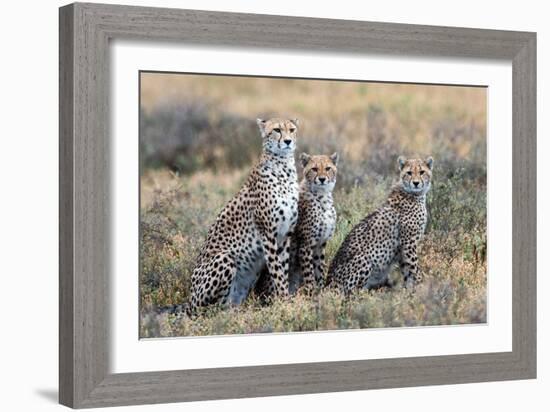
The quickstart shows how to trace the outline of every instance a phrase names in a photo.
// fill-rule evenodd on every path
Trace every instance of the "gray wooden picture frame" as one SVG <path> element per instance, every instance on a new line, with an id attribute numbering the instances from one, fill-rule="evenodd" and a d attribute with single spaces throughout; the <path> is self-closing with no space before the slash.
<path id="1" fill-rule="evenodd" d="M 535 378 L 536 374 L 536 33 L 336 20 L 294 17 L 77 3 L 60 8 L 60 200 L 59 398 L 61 403 L 74 408 L 267 396 Z M 108 318 L 109 220 L 109 43 L 110 39 L 134 39 L 182 42 L 199 45 L 218 45 L 357 53 L 402 54 L 441 57 L 502 59 L 513 63 L 513 348 L 511 352 L 243 367 L 119 374 L 109 374 Z"/>

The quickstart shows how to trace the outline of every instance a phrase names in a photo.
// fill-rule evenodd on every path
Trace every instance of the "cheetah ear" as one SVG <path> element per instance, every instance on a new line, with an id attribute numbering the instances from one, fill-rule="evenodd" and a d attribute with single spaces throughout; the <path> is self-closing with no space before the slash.
<path id="1" fill-rule="evenodd" d="M 291 120 L 293 124 L 297 127 L 299 126 L 299 119 L 297 118 L 295 118 Z"/>
<path id="2" fill-rule="evenodd" d="M 337 165 L 339 160 L 339 156 L 337 152 L 333 153 L 330 157 L 331 161 L 333 162 L 336 167 Z"/>
<path id="3" fill-rule="evenodd" d="M 433 166 L 433 160 L 432 156 L 430 156 L 426 158 L 425 162 L 429 169 L 432 170 Z"/>
<path id="4" fill-rule="evenodd" d="M 406 158 L 403 156 L 399 156 L 397 160 L 399 168 L 399 170 L 402 170 L 406 162 Z"/>
<path id="5" fill-rule="evenodd" d="M 265 137 L 265 134 L 266 120 L 260 119 L 262 118 L 257 118 L 256 121 L 257 124 L 261 133 L 262 138 Z"/>
<path id="6" fill-rule="evenodd" d="M 310 161 L 311 157 L 310 155 L 304 152 L 302 154 L 301 152 L 300 158 L 302 166 L 303 167 L 305 167 L 308 163 Z"/>

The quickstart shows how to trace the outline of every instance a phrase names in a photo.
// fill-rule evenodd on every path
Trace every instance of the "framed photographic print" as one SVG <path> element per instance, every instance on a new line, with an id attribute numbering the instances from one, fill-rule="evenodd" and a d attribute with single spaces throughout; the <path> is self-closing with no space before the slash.
<path id="1" fill-rule="evenodd" d="M 532 33 L 77 3 L 60 8 L 60 403 L 77 408 L 534 378 L 536 374 L 536 163 L 536 35 Z"/>

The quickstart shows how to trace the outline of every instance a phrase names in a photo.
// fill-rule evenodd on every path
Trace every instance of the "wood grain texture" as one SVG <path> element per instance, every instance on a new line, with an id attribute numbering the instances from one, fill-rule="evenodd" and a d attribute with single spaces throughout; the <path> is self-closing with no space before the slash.
<path id="1" fill-rule="evenodd" d="M 513 320 L 514 324 L 513 335 L 513 352 L 517 349 L 523 366 L 536 376 L 536 182 L 536 37 L 532 36 L 517 53 L 513 60 L 513 180 Z"/>
<path id="2" fill-rule="evenodd" d="M 73 408 L 277 395 L 532 378 L 536 375 L 536 39 L 533 33 L 276 16 L 77 3 L 60 9 L 60 371 L 60 402 Z M 505 59 L 513 63 L 513 193 L 513 351 L 502 353 L 318 363 L 125 374 L 110 374 L 108 346 L 109 246 L 109 83 L 109 42 L 113 39 L 127 39 L 183 42 L 188 44 L 324 51 L 332 53 L 373 53 L 437 57 Z"/>
<path id="3" fill-rule="evenodd" d="M 60 268 L 59 278 L 59 399 L 62 404 L 73 404 L 74 360 L 73 342 L 74 336 L 73 297 L 74 263 L 72 254 L 74 229 L 73 224 L 73 174 L 73 114 L 74 110 L 73 89 L 73 55 L 74 21 L 67 8 L 59 15 L 59 62 L 60 66 L 59 81 L 59 127 L 60 131 L 59 156 L 59 261 Z"/>

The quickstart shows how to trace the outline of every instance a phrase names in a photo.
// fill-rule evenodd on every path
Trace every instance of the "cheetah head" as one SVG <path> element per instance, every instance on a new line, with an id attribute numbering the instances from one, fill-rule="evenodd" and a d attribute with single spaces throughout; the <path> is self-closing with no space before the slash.
<path id="1" fill-rule="evenodd" d="M 433 163 L 433 159 L 431 156 L 425 159 L 407 159 L 401 155 L 398 159 L 398 163 L 400 174 L 400 183 L 402 187 L 407 193 L 416 194 L 423 194 L 427 193 L 431 185 Z"/>
<path id="2" fill-rule="evenodd" d="M 267 120 L 257 119 L 257 123 L 260 130 L 263 141 L 263 146 L 264 150 L 272 154 L 283 156 L 292 156 L 296 147 L 296 134 L 298 127 L 298 119 L 294 119 L 290 120 L 277 118 L 273 118 Z"/>
<path id="3" fill-rule="evenodd" d="M 303 174 L 305 182 L 309 185 L 310 190 L 314 192 L 323 191 L 333 191 L 336 181 L 338 154 L 334 152 L 331 156 L 321 155 L 310 155 L 306 153 L 302 153 L 300 156 L 301 163 L 303 167 Z"/>

